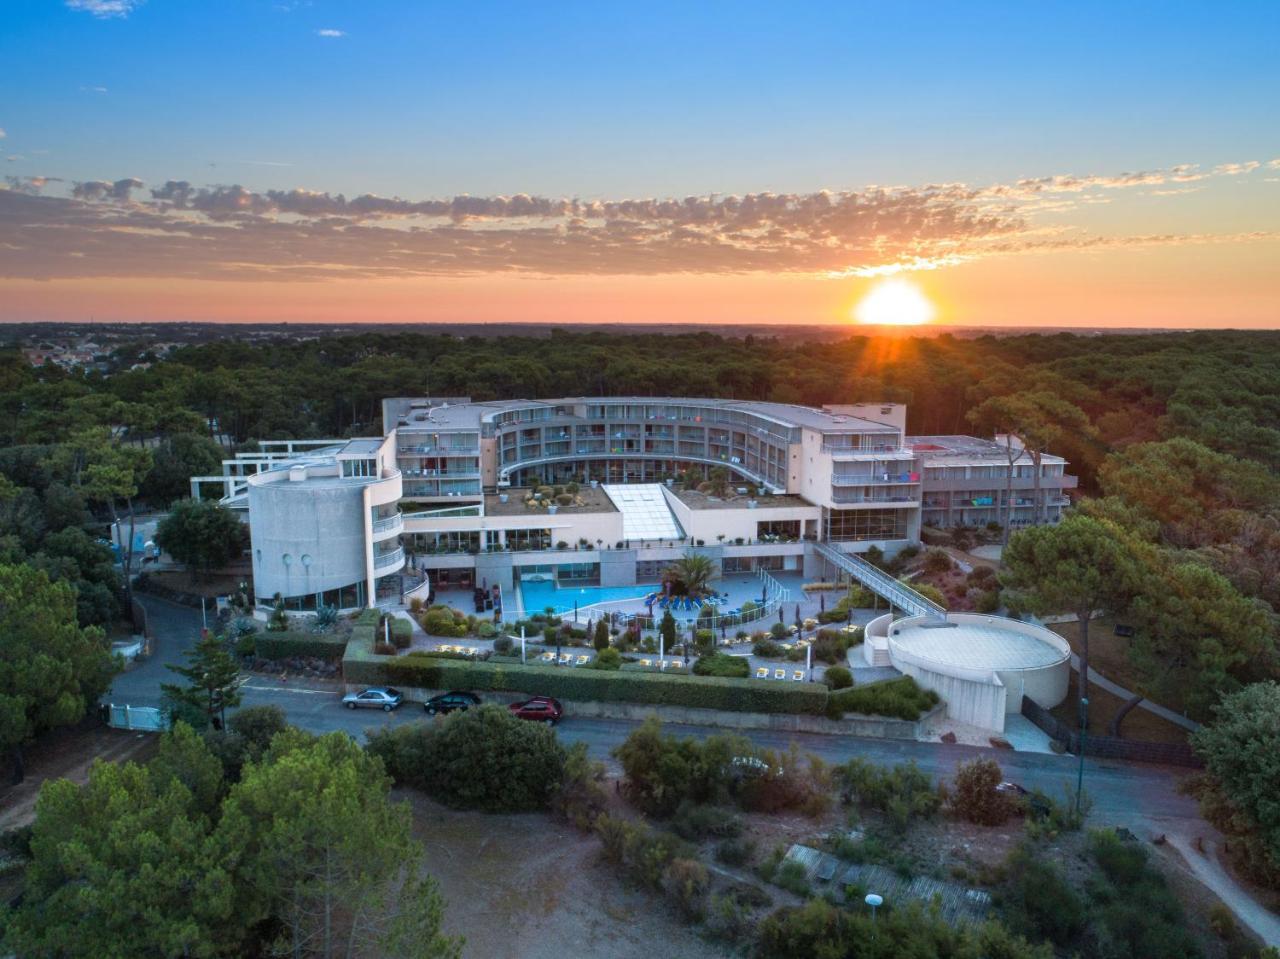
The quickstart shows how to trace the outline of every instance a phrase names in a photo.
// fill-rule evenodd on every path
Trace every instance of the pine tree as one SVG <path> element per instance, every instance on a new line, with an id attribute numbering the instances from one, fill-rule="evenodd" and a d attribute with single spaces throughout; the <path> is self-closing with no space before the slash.
<path id="1" fill-rule="evenodd" d="M 225 728 L 225 708 L 238 706 L 241 700 L 239 688 L 239 667 L 218 636 L 207 634 L 186 655 L 190 662 L 189 666 L 171 666 L 167 667 L 189 681 L 187 686 L 164 684 L 162 690 L 166 697 L 175 702 L 185 704 L 203 713 L 212 720 L 216 716 L 220 727 Z"/>

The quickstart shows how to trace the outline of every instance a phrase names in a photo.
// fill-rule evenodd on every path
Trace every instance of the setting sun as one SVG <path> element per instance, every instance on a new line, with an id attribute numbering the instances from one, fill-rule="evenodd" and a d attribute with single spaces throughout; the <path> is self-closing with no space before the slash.
<path id="1" fill-rule="evenodd" d="M 934 306 L 917 286 L 909 280 L 898 278 L 890 278 L 879 281 L 855 307 L 854 315 L 858 322 L 866 325 L 913 326 L 929 322 L 936 315 Z"/>

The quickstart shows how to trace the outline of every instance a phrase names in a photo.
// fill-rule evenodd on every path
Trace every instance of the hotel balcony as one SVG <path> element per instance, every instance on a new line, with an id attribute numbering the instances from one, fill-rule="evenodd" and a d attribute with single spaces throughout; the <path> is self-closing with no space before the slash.
<path id="1" fill-rule="evenodd" d="M 374 520 L 372 524 L 372 534 L 374 542 L 389 538 L 403 531 L 403 515 L 398 512 L 389 516 Z"/>
<path id="2" fill-rule="evenodd" d="M 374 555 L 374 567 L 380 577 L 403 567 L 405 562 L 405 555 L 402 546 L 397 548 Z"/>

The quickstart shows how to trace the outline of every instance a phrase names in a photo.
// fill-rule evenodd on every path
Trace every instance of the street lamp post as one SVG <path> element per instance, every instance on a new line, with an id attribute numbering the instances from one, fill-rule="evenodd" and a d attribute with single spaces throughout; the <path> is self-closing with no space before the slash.
<path id="1" fill-rule="evenodd" d="M 1088 699 L 1082 696 L 1079 703 L 1080 713 L 1080 739 L 1078 747 L 1079 752 L 1078 761 L 1078 777 L 1076 799 L 1076 816 L 1080 815 L 1082 804 L 1084 761 L 1087 732 L 1087 721 Z"/>
<path id="2" fill-rule="evenodd" d="M 871 908 L 873 930 L 872 934 L 875 935 L 875 925 L 877 909 L 883 904 L 883 897 L 874 893 L 870 893 L 866 895 L 864 902 Z"/>

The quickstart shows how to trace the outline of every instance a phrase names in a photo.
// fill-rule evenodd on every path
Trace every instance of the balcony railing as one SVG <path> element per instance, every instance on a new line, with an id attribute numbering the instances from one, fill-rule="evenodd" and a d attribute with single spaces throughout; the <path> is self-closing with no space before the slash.
<path id="1" fill-rule="evenodd" d="M 876 445 L 865 447 L 852 447 L 823 444 L 821 448 L 822 452 L 834 455 L 878 455 L 898 459 L 910 460 L 915 458 L 915 452 L 893 445 Z"/>
<path id="2" fill-rule="evenodd" d="M 397 547 L 396 549 L 383 553 L 375 555 L 374 560 L 374 568 L 379 569 L 384 568 L 395 564 L 404 560 L 404 551 L 402 547 Z"/>
<path id="3" fill-rule="evenodd" d="M 403 516 L 399 513 L 376 520 L 372 524 L 372 532 L 376 534 L 392 531 L 398 531 L 403 528 Z"/>
<path id="4" fill-rule="evenodd" d="M 917 472 L 914 479 L 909 478 L 914 474 L 908 473 L 891 473 L 879 472 L 871 474 L 832 474 L 831 479 L 832 485 L 848 486 L 871 485 L 917 485 L 921 482 Z"/>
<path id="5" fill-rule="evenodd" d="M 428 454 L 450 456 L 478 456 L 480 451 L 478 446 L 461 447 L 426 445 L 417 445 L 415 446 L 402 446 L 397 449 L 397 456 Z"/>
<path id="6" fill-rule="evenodd" d="M 917 496 L 902 496 L 878 494 L 869 495 L 859 494 L 837 493 L 832 496 L 832 502 L 839 504 L 882 503 L 891 505 L 896 504 L 908 504 L 917 502 Z"/>

